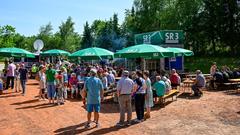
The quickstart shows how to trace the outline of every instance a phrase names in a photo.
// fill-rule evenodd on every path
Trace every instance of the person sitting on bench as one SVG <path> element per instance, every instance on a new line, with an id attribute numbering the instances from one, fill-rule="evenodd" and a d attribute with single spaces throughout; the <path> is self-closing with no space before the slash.
<path id="1" fill-rule="evenodd" d="M 153 86 L 153 92 L 154 102 L 157 103 L 162 101 L 160 100 L 158 102 L 157 98 L 159 97 L 159 99 L 161 99 L 161 97 L 165 95 L 166 87 L 166 83 L 165 85 L 164 81 L 162 81 L 160 76 L 156 76 L 156 81 Z"/>
<path id="2" fill-rule="evenodd" d="M 162 79 L 164 82 L 166 87 L 165 94 L 168 94 L 172 89 L 171 85 L 171 81 L 165 76 L 163 76 Z"/>
<path id="3" fill-rule="evenodd" d="M 199 96 L 203 94 L 200 90 L 200 88 L 206 87 L 205 86 L 206 83 L 205 78 L 200 70 L 198 70 L 197 69 L 196 74 L 197 75 L 194 83 L 192 86 L 192 89 L 194 93 L 194 96 Z"/>
<path id="4" fill-rule="evenodd" d="M 177 86 L 180 86 L 181 79 L 179 75 L 177 73 L 175 69 L 172 69 L 170 77 L 171 85 L 173 88 L 177 88 Z"/>

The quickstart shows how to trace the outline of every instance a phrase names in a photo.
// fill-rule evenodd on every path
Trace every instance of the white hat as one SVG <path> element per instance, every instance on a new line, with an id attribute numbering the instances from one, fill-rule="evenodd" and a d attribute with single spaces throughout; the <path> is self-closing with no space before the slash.
<path id="1" fill-rule="evenodd" d="M 96 69 L 92 69 L 91 68 L 90 73 L 95 74 L 97 74 L 97 70 Z"/>

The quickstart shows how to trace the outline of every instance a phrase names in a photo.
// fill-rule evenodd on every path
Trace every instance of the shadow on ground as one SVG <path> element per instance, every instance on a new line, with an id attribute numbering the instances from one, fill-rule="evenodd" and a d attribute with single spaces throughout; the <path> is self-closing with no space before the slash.
<path id="1" fill-rule="evenodd" d="M 20 107 L 16 108 L 16 110 L 27 109 L 33 109 L 31 108 L 38 109 L 42 109 L 47 108 L 54 107 L 57 105 L 55 104 L 44 103 L 42 104 L 41 104 L 29 106 Z"/>
<path id="2" fill-rule="evenodd" d="M 60 135 L 79 134 L 92 130 L 94 130 L 94 131 L 90 133 L 87 134 L 89 135 L 100 135 L 109 133 L 120 130 L 121 129 L 127 128 L 130 126 L 126 126 L 120 127 L 114 126 L 106 128 L 96 128 L 97 127 L 86 128 L 84 127 L 86 123 L 87 122 L 82 123 L 75 125 L 63 128 L 58 129 L 53 132 L 57 135 Z M 132 122 L 132 125 L 131 126 L 136 124 L 138 123 Z M 93 129 L 97 129 L 95 130 Z"/>
<path id="3" fill-rule="evenodd" d="M 79 134 L 87 131 L 92 129 L 94 128 L 86 129 L 88 128 L 84 128 L 84 127 L 86 123 L 84 123 L 86 122 L 75 125 L 63 128 L 58 129 L 53 132 L 57 135 L 66 135 Z"/>
<path id="4" fill-rule="evenodd" d="M 39 102 L 39 100 L 37 99 L 32 99 L 34 100 L 29 100 L 21 102 L 19 102 L 11 104 L 9 105 L 19 105 L 32 103 Z"/>
<path id="5" fill-rule="evenodd" d="M 21 96 L 21 94 L 13 94 L 15 95 L 11 94 L 3 94 L 5 95 L 1 95 L 0 98 L 9 98 L 14 97 Z"/>
<path id="6" fill-rule="evenodd" d="M 187 99 L 192 100 L 199 99 L 202 97 L 200 96 L 191 96 L 191 93 L 180 93 L 182 94 L 178 95 L 178 98 Z M 203 95 L 204 97 L 204 94 Z"/>

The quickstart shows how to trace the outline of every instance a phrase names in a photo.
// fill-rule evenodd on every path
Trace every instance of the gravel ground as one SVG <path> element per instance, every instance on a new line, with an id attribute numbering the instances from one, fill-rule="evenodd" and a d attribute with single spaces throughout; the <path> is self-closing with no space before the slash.
<path id="1" fill-rule="evenodd" d="M 34 97 L 38 95 L 38 87 L 36 80 L 29 80 L 27 87 L 27 95 L 23 96 L 19 93 L 12 93 L 11 90 L 5 91 L 3 95 L 0 95 L 0 135 L 48 135 L 57 134 L 57 135 L 66 134 L 90 134 L 95 135 L 103 134 L 126 135 L 130 134 L 135 135 L 159 134 L 164 135 L 240 135 L 240 94 L 232 93 L 234 94 L 227 94 L 223 91 L 217 92 L 204 92 L 204 96 L 198 99 L 187 98 L 186 94 L 180 95 L 177 101 L 171 102 L 163 108 L 157 106 L 153 108 L 151 118 L 139 124 L 135 124 L 128 127 L 118 128 L 114 126 L 118 121 L 119 117 L 119 113 L 118 105 L 110 101 L 103 103 L 100 116 L 100 122 L 101 126 L 98 128 L 94 128 L 94 124 L 90 129 L 85 129 L 84 126 L 86 119 L 86 112 L 80 100 L 69 100 L 62 106 L 49 105 L 47 101 L 40 101 Z M 135 119 L 135 112 L 133 117 Z"/>

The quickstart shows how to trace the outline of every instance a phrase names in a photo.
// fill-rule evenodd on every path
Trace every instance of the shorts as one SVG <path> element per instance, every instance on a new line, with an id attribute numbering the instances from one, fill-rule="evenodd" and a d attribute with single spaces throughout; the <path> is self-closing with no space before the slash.
<path id="1" fill-rule="evenodd" d="M 56 87 L 54 83 L 48 83 L 47 90 L 49 99 L 50 98 L 54 98 L 56 93 Z"/>
<path id="2" fill-rule="evenodd" d="M 94 111 L 95 112 L 100 112 L 100 104 L 87 104 L 87 112 L 90 113 Z"/>

